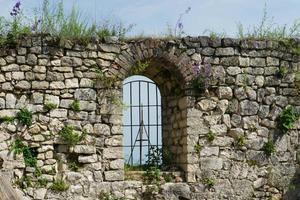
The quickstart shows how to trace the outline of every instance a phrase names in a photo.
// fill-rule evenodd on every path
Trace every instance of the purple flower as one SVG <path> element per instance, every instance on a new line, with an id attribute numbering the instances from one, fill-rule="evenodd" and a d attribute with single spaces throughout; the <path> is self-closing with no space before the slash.
<path id="1" fill-rule="evenodd" d="M 19 1 L 17 1 L 12 10 L 10 13 L 11 16 L 17 16 L 20 12 L 21 8 L 20 10 L 21 2 Z"/>
<path id="2" fill-rule="evenodd" d="M 34 31 L 36 31 L 37 30 L 39 25 L 42 21 L 43 20 L 39 19 L 36 21 L 35 22 L 31 27 L 31 30 Z"/>
<path id="3" fill-rule="evenodd" d="M 178 23 L 178 28 L 181 29 L 183 29 L 183 23 L 181 22 Z"/>

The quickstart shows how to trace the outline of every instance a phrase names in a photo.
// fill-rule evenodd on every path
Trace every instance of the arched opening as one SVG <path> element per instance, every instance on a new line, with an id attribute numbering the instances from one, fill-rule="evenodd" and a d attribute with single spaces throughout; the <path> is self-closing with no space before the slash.
<path id="1" fill-rule="evenodd" d="M 150 79 L 144 76 L 130 76 L 123 81 L 123 101 L 125 105 L 125 109 L 123 111 L 123 148 L 125 160 L 125 164 L 128 166 L 143 166 L 149 162 L 149 155 L 155 151 L 157 154 L 157 159 L 159 159 L 159 152 L 162 148 L 162 140 L 161 95 L 158 86 Z M 161 164 L 161 160 L 157 160 L 157 164 Z"/>
<path id="2" fill-rule="evenodd" d="M 123 147 L 125 167 L 125 178 L 128 170 L 138 170 L 142 171 L 149 166 L 149 162 L 158 166 L 160 170 L 167 173 L 171 172 L 173 177 L 177 177 L 176 180 L 185 180 L 187 169 L 188 157 L 186 124 L 187 114 L 187 98 L 184 88 L 184 84 L 180 76 L 176 76 L 177 72 L 172 68 L 170 63 L 153 59 L 149 61 L 144 61 L 141 63 L 148 63 L 147 67 L 140 73 L 128 73 L 132 75 L 128 77 L 123 81 L 123 101 L 126 107 L 123 112 Z"/>

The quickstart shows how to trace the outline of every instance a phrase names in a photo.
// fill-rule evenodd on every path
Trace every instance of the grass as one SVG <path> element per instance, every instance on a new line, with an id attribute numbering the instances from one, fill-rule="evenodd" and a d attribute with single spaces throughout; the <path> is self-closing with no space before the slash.
<path id="1" fill-rule="evenodd" d="M 248 27 L 246 31 L 245 28 L 241 23 L 238 23 L 237 28 L 238 31 L 237 36 L 239 38 L 248 38 L 263 39 L 284 40 L 288 38 L 299 38 L 300 36 L 300 20 L 295 20 L 293 24 L 289 27 L 287 24 L 283 25 L 276 24 L 274 21 L 274 18 L 270 18 L 268 15 L 267 10 L 267 6 L 265 3 L 265 6 L 263 10 L 263 15 L 261 20 L 258 24 L 251 27 Z"/>
<path id="2" fill-rule="evenodd" d="M 16 118 L 21 124 L 29 126 L 32 124 L 32 112 L 25 108 L 22 109 L 16 114 Z"/>
<path id="3" fill-rule="evenodd" d="M 69 126 L 66 126 L 62 128 L 59 132 L 59 134 L 63 141 L 67 143 L 69 146 L 73 146 L 75 145 L 82 140 L 82 138 L 78 133 L 74 132 L 74 131 L 73 127 Z"/>
<path id="4" fill-rule="evenodd" d="M 56 191 L 61 191 L 59 192 L 65 191 L 69 189 L 69 184 L 67 184 L 64 180 L 60 179 L 57 180 L 56 179 L 50 187 L 51 190 Z"/>
<path id="5" fill-rule="evenodd" d="M 22 10 L 16 15 L 9 18 L 0 17 L 0 45 L 7 44 L 16 44 L 17 39 L 24 35 L 40 33 L 43 34 L 48 34 L 59 37 L 62 40 L 74 40 L 79 42 L 86 43 L 97 37 L 101 39 L 107 36 L 115 36 L 121 39 L 125 38 L 125 35 L 133 29 L 134 25 L 128 25 L 128 26 L 121 22 L 115 23 L 111 21 L 107 20 L 97 23 L 90 23 L 86 20 L 75 6 L 72 7 L 70 14 L 65 13 L 63 1 L 58 1 L 51 5 L 49 0 L 43 0 L 41 8 L 35 8 L 33 11 L 35 17 L 31 17 L 24 16 Z"/>
<path id="6" fill-rule="evenodd" d="M 74 111 L 75 112 L 79 112 L 80 110 L 80 104 L 79 100 L 74 100 L 70 105 L 70 109 Z"/>

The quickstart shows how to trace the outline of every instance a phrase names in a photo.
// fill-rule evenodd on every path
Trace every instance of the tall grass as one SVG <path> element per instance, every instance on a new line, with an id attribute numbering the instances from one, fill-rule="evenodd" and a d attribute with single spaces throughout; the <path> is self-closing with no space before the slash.
<path id="1" fill-rule="evenodd" d="M 16 16 L 12 16 L 12 19 L 5 19 L 4 17 L 0 17 L 0 44 L 5 42 L 14 41 L 18 37 L 23 34 L 37 33 L 50 34 L 54 36 L 57 36 L 61 39 L 67 39 L 83 41 L 87 41 L 94 37 L 98 37 L 102 38 L 106 36 L 116 36 L 122 40 L 128 32 L 132 30 L 133 25 L 126 26 L 121 22 L 113 24 L 113 23 L 107 20 L 98 24 L 94 23 L 90 23 L 85 19 L 83 18 L 81 14 L 74 5 L 69 15 L 65 13 L 64 8 L 63 1 L 61 0 L 57 2 L 51 6 L 48 0 L 44 0 L 41 8 L 35 10 L 35 14 L 34 19 L 29 19 L 25 17 L 20 12 Z M 24 25 L 29 23 L 32 25 Z M 23 20 L 27 19 L 27 21 Z"/>
<path id="2" fill-rule="evenodd" d="M 237 24 L 237 37 L 240 38 L 247 38 L 266 39 L 283 40 L 289 38 L 299 38 L 300 36 L 300 19 L 294 21 L 294 22 L 290 27 L 286 24 L 282 25 L 280 25 L 274 22 L 274 18 L 268 16 L 266 3 L 263 10 L 263 15 L 261 21 L 256 25 L 254 25 L 245 29 L 244 25 L 240 23 Z"/>

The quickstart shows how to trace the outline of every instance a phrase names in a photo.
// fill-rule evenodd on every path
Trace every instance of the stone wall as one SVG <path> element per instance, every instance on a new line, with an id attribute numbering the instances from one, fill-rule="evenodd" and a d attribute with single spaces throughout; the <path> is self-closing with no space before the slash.
<path id="1" fill-rule="evenodd" d="M 167 183 L 160 185 L 160 192 L 152 194 L 154 199 L 299 199 L 299 188 L 299 119 L 287 134 L 283 134 L 277 129 L 276 118 L 287 105 L 293 105 L 300 112 L 299 91 L 294 82 L 294 73 L 300 69 L 299 57 L 287 46 L 275 41 L 224 39 L 211 39 L 207 37 L 189 37 L 171 40 L 163 39 L 142 39 L 118 41 L 114 37 L 84 45 L 67 41 L 60 41 L 48 36 L 34 36 L 21 40 L 17 47 L 1 47 L 0 52 L 0 118 L 15 117 L 20 110 L 25 108 L 33 112 L 33 124 L 24 126 L 16 119 L 11 122 L 2 121 L 0 125 L 0 145 L 1 171 L 9 176 L 13 182 L 24 177 L 31 177 L 25 188 L 17 190 L 24 195 L 24 199 L 96 199 L 100 191 L 111 192 L 118 196 L 128 199 L 145 199 L 149 188 L 140 181 L 124 181 L 122 138 L 122 109 L 114 103 L 114 99 L 122 94 L 122 80 L 129 76 L 132 69 L 138 62 L 149 61 L 149 67 L 141 73 L 156 82 L 162 94 L 163 140 L 164 147 L 172 153 L 174 165 L 185 173 L 185 182 L 177 183 Z M 211 67 L 210 87 L 202 93 L 197 93 L 190 88 L 189 83 L 195 76 L 193 66 L 207 62 Z M 11 148 L 19 137 L 37 155 L 37 168 L 26 166 L 22 154 L 14 155 Z M 69 146 L 58 133 L 66 126 L 73 127 L 76 134 L 86 136 L 74 146 Z M 70 188 L 63 192 L 55 192 L 49 188 L 54 181 L 62 179 L 70 184 Z M 262 150 L 266 141 L 275 141 L 276 152 L 269 157 Z M 109 76 L 117 77 L 116 82 L 108 88 L 102 74 L 99 79 L 99 70 Z M 288 72 L 282 77 L 278 77 L 277 72 L 283 66 Z M 77 112 L 69 106 L 74 103 L 79 103 L 80 108 Z M 76 173 L 70 165 L 74 161 L 80 167 Z M 56 109 L 46 109 L 48 103 L 57 105 Z M 46 186 L 39 185 L 39 179 L 47 180 Z M 214 137 L 210 142 L 207 135 L 213 133 Z M 236 145 L 241 137 L 244 141 L 242 145 Z"/>

